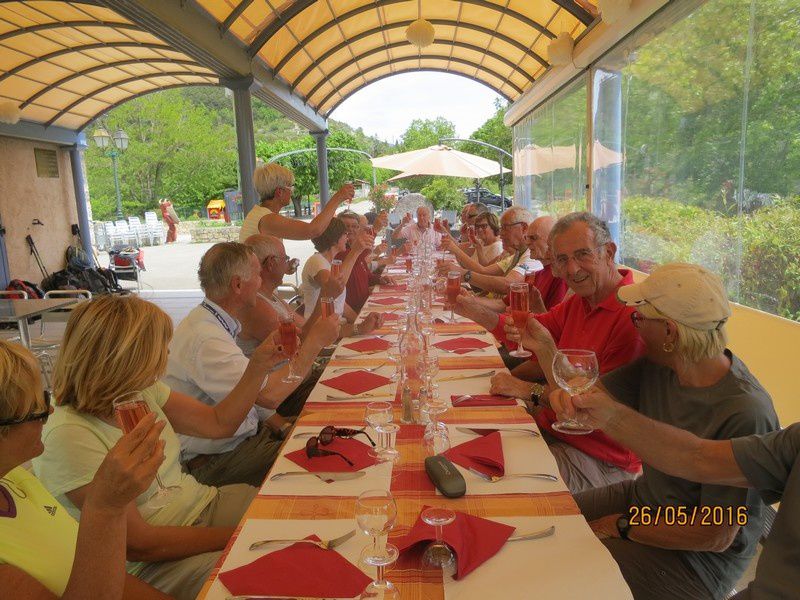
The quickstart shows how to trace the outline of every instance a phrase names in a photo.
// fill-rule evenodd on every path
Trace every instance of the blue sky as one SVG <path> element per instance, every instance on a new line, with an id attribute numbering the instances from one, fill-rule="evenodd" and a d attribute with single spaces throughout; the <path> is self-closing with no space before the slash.
<path id="1" fill-rule="evenodd" d="M 501 97 L 487 87 L 466 78 L 438 72 L 417 72 L 401 74 L 381 80 L 364 88 L 349 98 L 329 116 L 355 127 L 360 127 L 367 133 L 389 142 L 397 141 L 414 118 L 431 119 L 441 115 L 454 123 L 459 137 L 467 137 L 494 113 L 494 100 Z"/>

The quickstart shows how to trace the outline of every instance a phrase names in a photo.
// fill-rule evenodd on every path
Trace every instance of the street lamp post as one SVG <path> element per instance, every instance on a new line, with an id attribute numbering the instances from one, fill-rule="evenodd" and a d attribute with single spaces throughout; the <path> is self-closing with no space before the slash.
<path id="1" fill-rule="evenodd" d="M 124 219 L 122 207 L 121 194 L 118 173 L 118 156 L 127 149 L 129 140 L 128 136 L 124 131 L 118 128 L 111 136 L 105 128 L 101 126 L 94 133 L 92 137 L 99 148 L 106 151 L 106 155 L 112 158 L 113 173 L 116 195 L 116 210 L 118 219 Z"/>

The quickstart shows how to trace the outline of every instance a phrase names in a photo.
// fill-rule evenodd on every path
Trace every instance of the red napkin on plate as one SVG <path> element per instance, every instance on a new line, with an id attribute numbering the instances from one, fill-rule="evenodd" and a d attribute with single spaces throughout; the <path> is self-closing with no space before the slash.
<path id="1" fill-rule="evenodd" d="M 368 455 L 371 446 L 354 439 L 336 437 L 329 445 L 319 445 L 320 449 L 338 452 L 348 458 L 355 464 L 351 466 L 339 456 L 319 456 L 310 458 L 306 455 L 305 448 L 288 453 L 284 456 L 309 472 L 352 472 L 359 471 L 367 467 L 377 464 L 378 459 Z"/>
<path id="2" fill-rule="evenodd" d="M 449 449 L 442 454 L 451 461 L 465 468 L 471 468 L 488 475 L 499 476 L 504 476 L 504 457 L 500 432 L 496 432 L 464 443 Z"/>
<path id="3" fill-rule="evenodd" d="M 407 301 L 405 299 L 396 297 L 388 297 L 384 298 L 370 298 L 370 304 L 391 305 L 403 304 Z"/>
<path id="4" fill-rule="evenodd" d="M 438 342 L 432 345 L 444 350 L 454 350 L 456 354 L 461 354 L 466 353 L 472 350 L 488 347 L 490 344 L 480 339 L 465 337 L 458 337 L 453 339 Z"/>
<path id="5" fill-rule="evenodd" d="M 467 407 L 512 406 L 518 405 L 516 399 L 504 396 L 485 394 L 471 394 L 471 398 L 463 400 L 452 405 L 455 407 Z M 456 400 L 462 396 L 459 395 L 451 395 L 451 402 Z"/>
<path id="6" fill-rule="evenodd" d="M 345 347 L 358 352 L 379 351 L 388 349 L 391 345 L 389 342 L 381 338 L 375 337 L 365 339 L 343 345 Z"/>
<path id="7" fill-rule="evenodd" d="M 277 551 L 269 553 L 242 567 L 219 573 L 219 578 L 232 595 L 258 595 L 282 597 L 351 598 L 359 595 L 372 580 L 335 550 L 325 550 L 314 545 L 305 543 L 298 543 Z M 320 540 L 312 535 L 304 539 Z"/>
<path id="8" fill-rule="evenodd" d="M 357 371 L 352 371 L 320 382 L 323 384 L 352 395 L 360 394 L 368 391 L 391 383 L 391 379 L 366 371 L 361 370 Z"/>
<path id="9" fill-rule="evenodd" d="M 457 572 L 454 579 L 461 579 L 497 553 L 514 531 L 514 527 L 456 511 L 456 518 L 452 524 L 442 527 L 443 539 L 453 550 L 457 558 Z M 420 516 L 407 535 L 395 542 L 401 553 L 421 541 L 432 541 L 436 539 L 435 528 L 425 523 Z"/>

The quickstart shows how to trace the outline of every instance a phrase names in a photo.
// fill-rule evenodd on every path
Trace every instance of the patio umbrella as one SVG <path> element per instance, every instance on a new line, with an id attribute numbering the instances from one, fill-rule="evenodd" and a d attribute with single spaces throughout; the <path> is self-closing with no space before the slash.
<path id="1" fill-rule="evenodd" d="M 374 167 L 403 171 L 389 180 L 394 180 L 417 175 L 433 175 L 481 179 L 500 174 L 500 166 L 498 162 L 475 155 L 455 150 L 447 146 L 436 145 L 424 149 L 406 152 L 372 159 L 372 163 Z M 510 171 L 503 168 L 504 173 Z"/>
<path id="2" fill-rule="evenodd" d="M 519 176 L 542 175 L 560 169 L 574 168 L 579 164 L 580 160 L 577 149 L 574 145 L 566 146 L 547 146 L 543 147 L 529 144 L 516 153 L 514 158 L 515 174 Z M 622 154 L 604 146 L 599 141 L 595 140 L 593 146 L 593 169 L 597 170 L 623 162 Z"/>

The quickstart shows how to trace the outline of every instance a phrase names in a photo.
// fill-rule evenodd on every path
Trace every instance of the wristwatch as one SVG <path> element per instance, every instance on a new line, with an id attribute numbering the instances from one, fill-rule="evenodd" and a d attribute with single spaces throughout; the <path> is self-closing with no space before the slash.
<path id="1" fill-rule="evenodd" d="M 530 401 L 534 407 L 540 406 L 541 397 L 544 391 L 544 386 L 538 383 L 534 383 L 531 388 Z"/>
<path id="2" fill-rule="evenodd" d="M 617 519 L 616 525 L 621 539 L 625 540 L 629 540 L 629 532 L 632 526 L 628 515 L 624 514 Z"/>
<path id="3" fill-rule="evenodd" d="M 464 274 L 463 277 L 463 281 L 465 282 L 469 282 L 471 279 L 472 275 L 472 271 L 467 270 Z"/>

